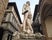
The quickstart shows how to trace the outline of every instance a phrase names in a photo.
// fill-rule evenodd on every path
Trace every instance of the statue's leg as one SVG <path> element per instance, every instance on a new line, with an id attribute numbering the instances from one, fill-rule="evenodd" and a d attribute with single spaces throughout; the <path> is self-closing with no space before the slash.
<path id="1" fill-rule="evenodd" d="M 27 19 L 27 23 L 29 28 L 31 31 L 32 34 L 33 32 L 33 28 L 32 28 L 30 19 Z"/>
<path id="2" fill-rule="evenodd" d="M 24 16 L 23 27 L 23 31 L 25 31 L 26 32 L 25 26 L 26 28 L 26 22 L 28 15 L 28 14 L 27 12 Z"/>
<path id="3" fill-rule="evenodd" d="M 26 24 L 26 16 L 24 16 L 23 27 L 23 31 L 26 32 L 26 28 L 25 30 Z"/>
<path id="4" fill-rule="evenodd" d="M 23 31 L 25 31 L 25 24 L 26 24 L 24 19 L 23 24 Z"/>

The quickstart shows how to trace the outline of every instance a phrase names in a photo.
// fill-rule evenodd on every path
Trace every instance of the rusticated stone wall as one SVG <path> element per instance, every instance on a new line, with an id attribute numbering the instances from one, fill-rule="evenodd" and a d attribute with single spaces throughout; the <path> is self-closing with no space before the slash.
<path id="1" fill-rule="evenodd" d="M 0 24 L 1 26 L 2 19 L 4 15 L 5 10 L 7 7 L 8 1 L 10 0 L 0 0 Z"/>

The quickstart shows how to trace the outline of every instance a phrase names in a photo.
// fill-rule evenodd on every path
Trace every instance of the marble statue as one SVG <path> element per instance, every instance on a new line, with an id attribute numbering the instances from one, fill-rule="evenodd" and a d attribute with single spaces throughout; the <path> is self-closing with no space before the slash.
<path id="1" fill-rule="evenodd" d="M 23 27 L 23 32 L 28 33 L 33 33 L 33 30 L 31 25 L 32 23 L 32 19 L 30 18 L 32 18 L 30 6 L 30 2 L 28 1 L 27 0 L 26 4 L 23 5 L 22 13 L 24 16 Z"/>
<path id="2" fill-rule="evenodd" d="M 30 6 L 30 2 L 28 1 L 27 0 L 26 4 L 23 5 L 22 13 L 24 16 L 24 20 L 22 24 L 19 24 L 20 29 L 21 30 L 17 32 L 16 30 L 13 34 L 13 39 L 12 40 L 24 39 L 22 38 L 26 39 L 31 38 L 29 39 L 34 38 L 36 40 L 36 39 L 40 40 L 38 39 L 42 40 L 39 38 L 41 38 L 45 35 L 40 34 L 42 33 L 36 32 L 34 35 L 33 31 L 34 33 L 32 26 L 31 27 L 32 21 L 32 16 Z"/>

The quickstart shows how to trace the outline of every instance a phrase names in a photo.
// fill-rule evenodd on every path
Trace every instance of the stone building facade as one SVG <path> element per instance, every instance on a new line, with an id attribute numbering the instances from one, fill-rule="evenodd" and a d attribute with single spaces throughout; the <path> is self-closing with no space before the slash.
<path id="1" fill-rule="evenodd" d="M 34 13 L 32 26 L 34 30 L 34 33 L 39 32 L 42 34 L 43 34 L 42 32 L 41 23 L 40 17 L 41 19 L 41 17 L 39 13 L 39 8 L 38 10 L 39 6 L 38 3 L 35 7 L 35 9 Z"/>
<path id="2" fill-rule="evenodd" d="M 2 19 L 4 15 L 5 10 L 7 6 L 9 0 L 0 0 L 0 24 L 1 26 Z"/>
<path id="3" fill-rule="evenodd" d="M 42 30 L 43 35 L 45 35 L 46 39 L 47 40 L 52 40 L 52 30 L 51 32 L 52 28 L 52 20 L 51 22 L 52 18 L 52 0 L 40 0 L 39 3 L 39 5 L 37 15 L 39 14 L 39 16 L 37 17 L 41 16 L 39 17 L 41 18 L 37 18 L 36 16 L 36 18 L 39 20 L 40 19 L 40 21 L 41 27 L 40 27 Z M 36 19 L 35 18 L 35 20 L 36 20 Z"/>
<path id="4" fill-rule="evenodd" d="M 1 31 L 0 30 L 1 34 L 0 32 L 1 35 L 0 37 L 3 38 L 0 40 L 12 40 L 13 33 L 17 31 L 18 32 L 20 32 L 20 24 L 22 23 L 20 17 L 17 7 L 15 2 L 10 2 L 12 3 L 8 3 L 7 10 L 6 8 L 5 12 L 1 25 L 1 29 L 0 27 Z M 2 36 L 3 37 L 1 37 L 1 36 Z"/>

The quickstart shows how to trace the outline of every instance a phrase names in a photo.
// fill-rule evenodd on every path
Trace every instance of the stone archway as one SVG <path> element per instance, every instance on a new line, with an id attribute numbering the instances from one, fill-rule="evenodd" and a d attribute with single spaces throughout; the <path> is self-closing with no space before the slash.
<path id="1" fill-rule="evenodd" d="M 46 26 L 48 35 L 48 37 L 52 37 L 52 30 L 51 32 L 52 28 L 52 16 L 48 16 L 48 17 L 45 21 Z"/>
<path id="2" fill-rule="evenodd" d="M 45 13 L 48 5 L 46 4 L 44 4 L 43 8 L 42 6 L 41 15 L 41 23 L 43 32 L 43 36 L 44 34 L 47 38 L 47 30 L 45 26 Z"/>
<path id="3" fill-rule="evenodd" d="M 47 40 L 50 37 L 50 35 L 52 35 L 52 34 L 49 33 L 51 29 L 50 29 L 52 25 L 51 24 L 52 21 L 51 20 L 52 20 L 52 4 L 46 4 L 46 5 L 44 5 L 43 9 L 42 9 L 42 14 L 41 14 L 41 22 L 42 22 L 42 26 L 43 26 L 43 34 L 46 35 Z M 51 26 L 50 26 L 51 25 Z M 50 26 L 50 27 L 49 26 Z M 49 30 L 50 29 L 50 30 Z M 52 38 L 52 37 L 51 38 Z"/>

